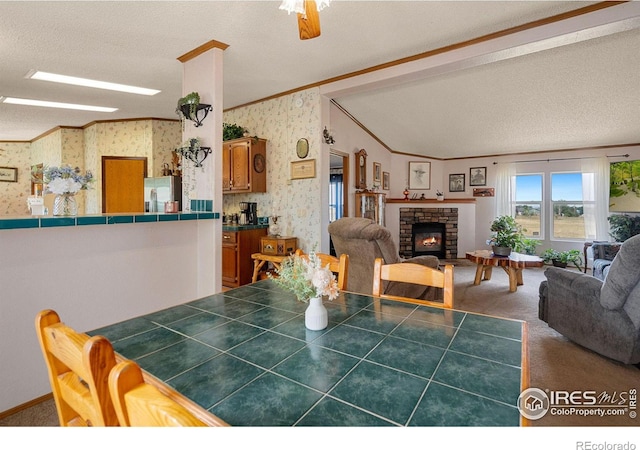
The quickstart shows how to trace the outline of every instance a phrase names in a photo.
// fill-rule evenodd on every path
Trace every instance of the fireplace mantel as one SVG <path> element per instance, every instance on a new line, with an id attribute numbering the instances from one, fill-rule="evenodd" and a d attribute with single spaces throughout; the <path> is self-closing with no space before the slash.
<path id="1" fill-rule="evenodd" d="M 384 201 L 387 203 L 397 203 L 406 205 L 423 204 L 437 204 L 458 203 L 456 204 L 465 203 L 475 203 L 477 199 L 473 198 L 461 198 L 445 199 L 441 201 L 434 199 L 424 199 L 406 200 L 402 198 L 388 199 L 388 198 Z"/>

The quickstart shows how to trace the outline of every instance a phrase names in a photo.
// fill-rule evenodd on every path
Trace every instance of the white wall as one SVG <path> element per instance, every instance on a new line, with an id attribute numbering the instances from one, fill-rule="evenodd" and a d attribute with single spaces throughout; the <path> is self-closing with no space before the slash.
<path id="1" fill-rule="evenodd" d="M 80 331 L 86 331 L 212 294 L 198 291 L 201 279 L 213 277 L 213 264 L 203 265 L 200 252 L 213 253 L 213 229 L 215 220 L 195 220 L 175 222 L 122 224 L 32 229 L 0 230 L 0 352 L 2 359 L 0 370 L 0 413 L 51 392 L 43 357 L 37 341 L 34 324 L 36 314 L 43 309 L 54 309 L 68 325 Z"/>
<path id="2" fill-rule="evenodd" d="M 466 173 L 466 189 L 464 193 L 448 193 L 448 187 L 445 191 L 446 198 L 450 199 L 461 196 L 466 197 L 471 197 L 473 188 L 468 185 L 470 167 L 487 167 L 487 187 L 495 187 L 497 166 L 493 162 L 502 163 L 520 161 L 515 165 L 518 174 L 535 173 L 544 173 L 546 184 L 544 188 L 548 192 L 549 173 L 553 172 L 574 171 L 581 171 L 581 158 L 622 155 L 629 154 L 629 158 L 613 157 L 608 158 L 610 162 L 640 159 L 640 146 L 628 146 L 626 147 L 614 147 L 603 149 L 588 149 L 576 151 L 561 151 L 469 159 L 446 161 L 444 165 L 444 171 L 443 176 L 448 179 L 448 174 L 459 173 Z M 476 215 L 475 219 L 476 235 L 475 245 L 479 249 L 487 248 L 486 241 L 490 236 L 489 226 L 496 215 L 496 206 L 495 197 L 476 197 Z M 547 248 L 553 248 L 558 250 L 583 249 L 583 241 L 562 241 L 552 240 L 549 236 L 545 236 L 538 248 L 538 254 Z M 546 219 L 548 229 L 549 215 L 548 213 Z"/>

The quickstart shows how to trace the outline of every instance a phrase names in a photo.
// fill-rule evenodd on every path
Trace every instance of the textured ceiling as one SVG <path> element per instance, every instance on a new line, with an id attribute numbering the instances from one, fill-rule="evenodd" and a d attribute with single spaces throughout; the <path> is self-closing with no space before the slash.
<path id="1" fill-rule="evenodd" d="M 0 2 L 0 95 L 118 107 L 118 112 L 107 114 L 17 106 L 0 103 L 0 140 L 30 140 L 57 126 L 81 126 L 96 120 L 144 117 L 176 118 L 173 108 L 181 93 L 182 69 L 177 57 L 213 39 L 230 45 L 224 53 L 224 105 L 225 109 L 342 75 L 464 41 L 589 5 L 595 2 L 370 1 L 335 1 L 319 14 L 323 33 L 318 39 L 299 41 L 295 17 L 277 9 L 280 1 L 132 2 Z M 393 151 L 445 158 L 640 142 L 639 113 L 640 34 L 633 29 L 621 33 L 463 70 L 370 91 L 336 96 L 335 100 Z M 55 84 L 23 78 L 32 69 L 159 89 L 163 91 L 152 98 Z"/>

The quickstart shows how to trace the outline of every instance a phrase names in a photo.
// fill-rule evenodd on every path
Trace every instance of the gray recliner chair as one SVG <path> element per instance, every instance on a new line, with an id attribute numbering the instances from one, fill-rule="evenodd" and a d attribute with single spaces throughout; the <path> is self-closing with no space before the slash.
<path id="1" fill-rule="evenodd" d="M 358 218 L 349 217 L 340 219 L 329 224 L 328 230 L 338 257 L 344 253 L 349 255 L 348 291 L 371 295 L 372 291 L 374 262 L 376 258 L 382 258 L 385 264 L 404 262 L 411 262 L 437 269 L 439 265 L 439 259 L 434 256 L 419 256 L 408 259 L 401 258 L 389 231 L 368 218 Z M 386 284 L 384 294 L 393 295 L 417 299 L 432 300 L 442 300 L 442 289 L 403 283 L 390 282 Z"/>
<path id="2" fill-rule="evenodd" d="M 640 235 L 631 238 L 624 242 L 612 262 L 607 276 L 604 281 L 589 275 L 574 271 L 552 267 L 545 270 L 546 281 L 540 284 L 539 318 L 571 340 L 602 355 L 626 364 L 640 364 Z"/>

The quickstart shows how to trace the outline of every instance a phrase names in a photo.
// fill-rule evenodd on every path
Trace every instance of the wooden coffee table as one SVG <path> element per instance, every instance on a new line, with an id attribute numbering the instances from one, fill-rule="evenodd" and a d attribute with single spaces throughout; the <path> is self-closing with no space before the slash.
<path id="1" fill-rule="evenodd" d="M 518 285 L 523 285 L 523 277 L 522 273 L 523 269 L 533 267 L 541 267 L 545 264 L 540 257 L 512 252 L 508 257 L 496 256 L 490 250 L 478 250 L 466 253 L 466 259 L 467 259 L 477 264 L 476 274 L 474 281 L 474 285 L 478 285 L 484 280 L 490 280 L 493 267 L 500 266 L 507 273 L 509 281 L 509 292 L 516 292 Z"/>

